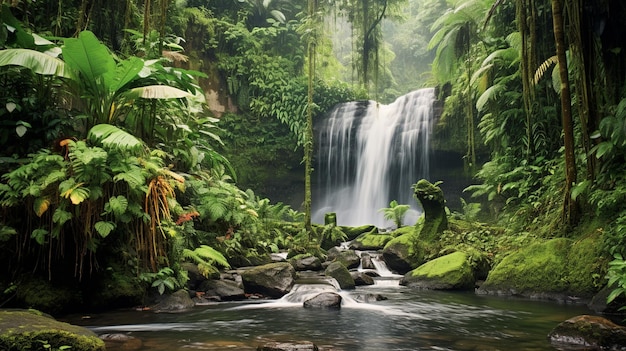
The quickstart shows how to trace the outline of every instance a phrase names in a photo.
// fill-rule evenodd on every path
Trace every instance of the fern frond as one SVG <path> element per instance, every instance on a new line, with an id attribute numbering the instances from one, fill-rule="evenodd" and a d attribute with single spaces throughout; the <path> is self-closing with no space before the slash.
<path id="1" fill-rule="evenodd" d="M 554 55 L 543 62 L 537 69 L 534 76 L 533 83 L 534 85 L 538 84 L 539 80 L 543 77 L 547 70 L 553 65 L 557 64 L 558 60 L 556 55 Z"/>

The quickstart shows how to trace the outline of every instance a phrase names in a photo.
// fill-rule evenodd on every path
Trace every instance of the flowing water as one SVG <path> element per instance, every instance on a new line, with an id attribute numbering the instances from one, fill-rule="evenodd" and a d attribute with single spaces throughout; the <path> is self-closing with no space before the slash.
<path id="1" fill-rule="evenodd" d="M 429 147 L 435 97 L 435 89 L 425 88 L 402 96 L 389 106 L 370 101 L 349 102 L 336 106 L 317 127 L 316 142 L 318 146 L 316 172 L 318 177 L 314 205 L 314 222 L 323 223 L 324 214 L 328 212 L 336 212 L 339 225 L 355 226 L 372 223 L 380 228 L 390 227 L 391 222 L 386 222 L 379 210 L 388 207 L 391 200 L 396 200 L 401 204 L 412 205 L 412 211 L 406 216 L 406 223 L 415 222 L 419 214 L 416 201 L 413 197 L 411 186 L 422 178 L 427 178 L 429 171 Z"/>
<path id="2" fill-rule="evenodd" d="M 290 294 L 281 299 L 249 302 L 228 302 L 196 307 L 193 311 L 182 313 L 156 313 L 149 311 L 117 311 L 85 317 L 71 316 L 65 319 L 72 323 L 86 326 L 98 333 L 125 333 L 143 340 L 143 350 L 165 351 L 204 350 L 222 351 L 229 350 L 255 350 L 257 346 L 270 341 L 292 342 L 297 341 L 311 341 L 323 350 L 345 351 L 414 350 L 556 350 L 547 339 L 547 335 L 558 323 L 577 315 L 591 313 L 585 306 L 556 304 L 550 302 L 475 295 L 471 293 L 420 291 L 389 283 L 394 277 L 382 277 L 376 285 L 337 292 L 344 298 L 340 310 L 303 308 L 302 300 L 320 291 L 336 291 L 336 287 L 328 281 L 315 284 L 297 284 Z M 375 301 L 367 298 L 379 294 L 387 300 Z"/>

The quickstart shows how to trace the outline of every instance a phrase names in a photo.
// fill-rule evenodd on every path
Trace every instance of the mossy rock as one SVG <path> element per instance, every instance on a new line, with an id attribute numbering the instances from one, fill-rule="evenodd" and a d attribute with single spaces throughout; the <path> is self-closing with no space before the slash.
<path id="1" fill-rule="evenodd" d="M 383 258 L 389 268 L 393 271 L 403 274 L 425 263 L 430 244 L 422 241 L 418 241 L 416 229 L 412 227 L 409 229 L 404 229 L 402 234 L 390 240 L 383 249 Z M 395 233 L 391 233 L 392 237 Z"/>
<path id="2" fill-rule="evenodd" d="M 347 238 L 348 241 L 353 240 L 361 235 L 365 233 L 370 233 L 374 231 L 378 231 L 376 227 L 372 225 L 365 225 L 361 226 L 354 227 L 346 226 L 340 226 L 339 228 L 346 234 Z"/>
<path id="3" fill-rule="evenodd" d="M 347 268 L 339 262 L 333 262 L 325 269 L 325 275 L 334 278 L 338 283 L 341 289 L 354 289 L 356 285 L 354 280 Z"/>
<path id="4" fill-rule="evenodd" d="M 25 276 L 22 283 L 17 286 L 16 297 L 19 305 L 24 307 L 31 308 L 52 314 L 56 314 L 64 312 L 69 312 L 82 305 L 81 291 L 70 287 L 52 283 L 46 279 L 34 276 Z"/>
<path id="5" fill-rule="evenodd" d="M 70 346 L 72 351 L 105 351 L 105 344 L 96 334 L 85 328 L 58 321 L 48 316 L 30 311 L 14 310 L 0 311 L 0 349 L 8 351 L 55 349 L 65 346 Z"/>
<path id="6" fill-rule="evenodd" d="M 550 298 L 556 298 L 569 292 L 570 286 L 567 280 L 568 272 L 568 255 L 572 245 L 572 239 L 559 238 L 532 244 L 508 255 L 490 272 L 485 282 L 479 290 L 484 293 L 502 295 L 517 295 L 529 297 Z"/>
<path id="7" fill-rule="evenodd" d="M 475 284 L 474 273 L 469 261 L 469 256 L 463 252 L 456 252 L 434 259 L 407 273 L 402 279 L 401 284 L 406 286 L 418 288 L 440 290 L 472 290 Z"/>
<path id="8" fill-rule="evenodd" d="M 383 248 L 394 237 L 389 234 L 378 234 L 377 230 L 373 230 L 373 231 L 359 235 L 356 239 L 353 240 L 351 244 L 351 248 L 357 250 L 379 250 Z"/>
<path id="9" fill-rule="evenodd" d="M 145 285 L 133 274 L 126 272 L 112 271 L 106 273 L 99 277 L 92 289 L 87 290 L 89 298 L 86 302 L 91 308 L 102 309 L 120 308 L 134 306 L 142 304 L 145 291 Z"/>
<path id="10" fill-rule="evenodd" d="M 603 241 L 601 233 L 597 231 L 596 232 L 573 243 L 567 257 L 567 274 L 566 279 L 569 284 L 568 292 L 572 295 L 587 298 L 592 297 L 601 290 L 607 270 L 608 264 L 610 258 L 606 256 L 602 247 Z"/>

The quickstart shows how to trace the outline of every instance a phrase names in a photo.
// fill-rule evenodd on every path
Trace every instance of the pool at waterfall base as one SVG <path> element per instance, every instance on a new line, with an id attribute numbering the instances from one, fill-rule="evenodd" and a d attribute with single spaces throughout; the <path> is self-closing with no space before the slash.
<path id="1" fill-rule="evenodd" d="M 296 284 L 291 293 L 279 300 L 251 300 L 235 302 L 222 302 L 196 307 L 191 311 L 180 313 L 156 313 L 152 311 L 120 310 L 86 316 L 68 316 L 66 321 L 90 328 L 98 334 L 121 333 L 140 339 L 143 346 L 138 350 L 256 350 L 258 346 L 272 341 L 287 342 L 309 341 L 318 346 L 320 350 L 348 351 L 407 350 L 567 350 L 552 346 L 546 335 L 559 323 L 579 314 L 591 314 L 586 306 L 524 299 L 477 295 L 469 292 L 430 291 L 413 289 L 398 285 L 393 277 L 376 278 L 376 285 L 360 286 L 353 290 L 341 291 L 328 284 Z M 320 291 L 335 291 L 343 297 L 341 309 L 303 308 L 302 300 Z M 366 298 L 372 296 L 383 296 L 382 300 Z"/>

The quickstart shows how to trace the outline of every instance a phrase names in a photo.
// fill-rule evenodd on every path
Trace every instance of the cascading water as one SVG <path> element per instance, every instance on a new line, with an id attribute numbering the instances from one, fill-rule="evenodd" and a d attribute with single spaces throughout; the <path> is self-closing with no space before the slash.
<path id="1" fill-rule="evenodd" d="M 317 138 L 318 150 L 316 171 L 319 175 L 316 193 L 318 201 L 314 202 L 314 222 L 323 223 L 324 213 L 336 212 L 338 224 L 351 226 L 373 224 L 381 228 L 389 227 L 391 223 L 385 221 L 380 209 L 388 207 L 392 199 L 401 204 L 411 205 L 412 209 L 405 218 L 405 223 L 414 223 L 419 215 L 416 201 L 413 197 L 411 186 L 419 180 L 428 176 L 429 170 L 429 143 L 435 98 L 435 88 L 424 88 L 400 97 L 390 105 L 382 105 L 372 101 L 349 102 L 336 106 L 318 127 Z"/>

